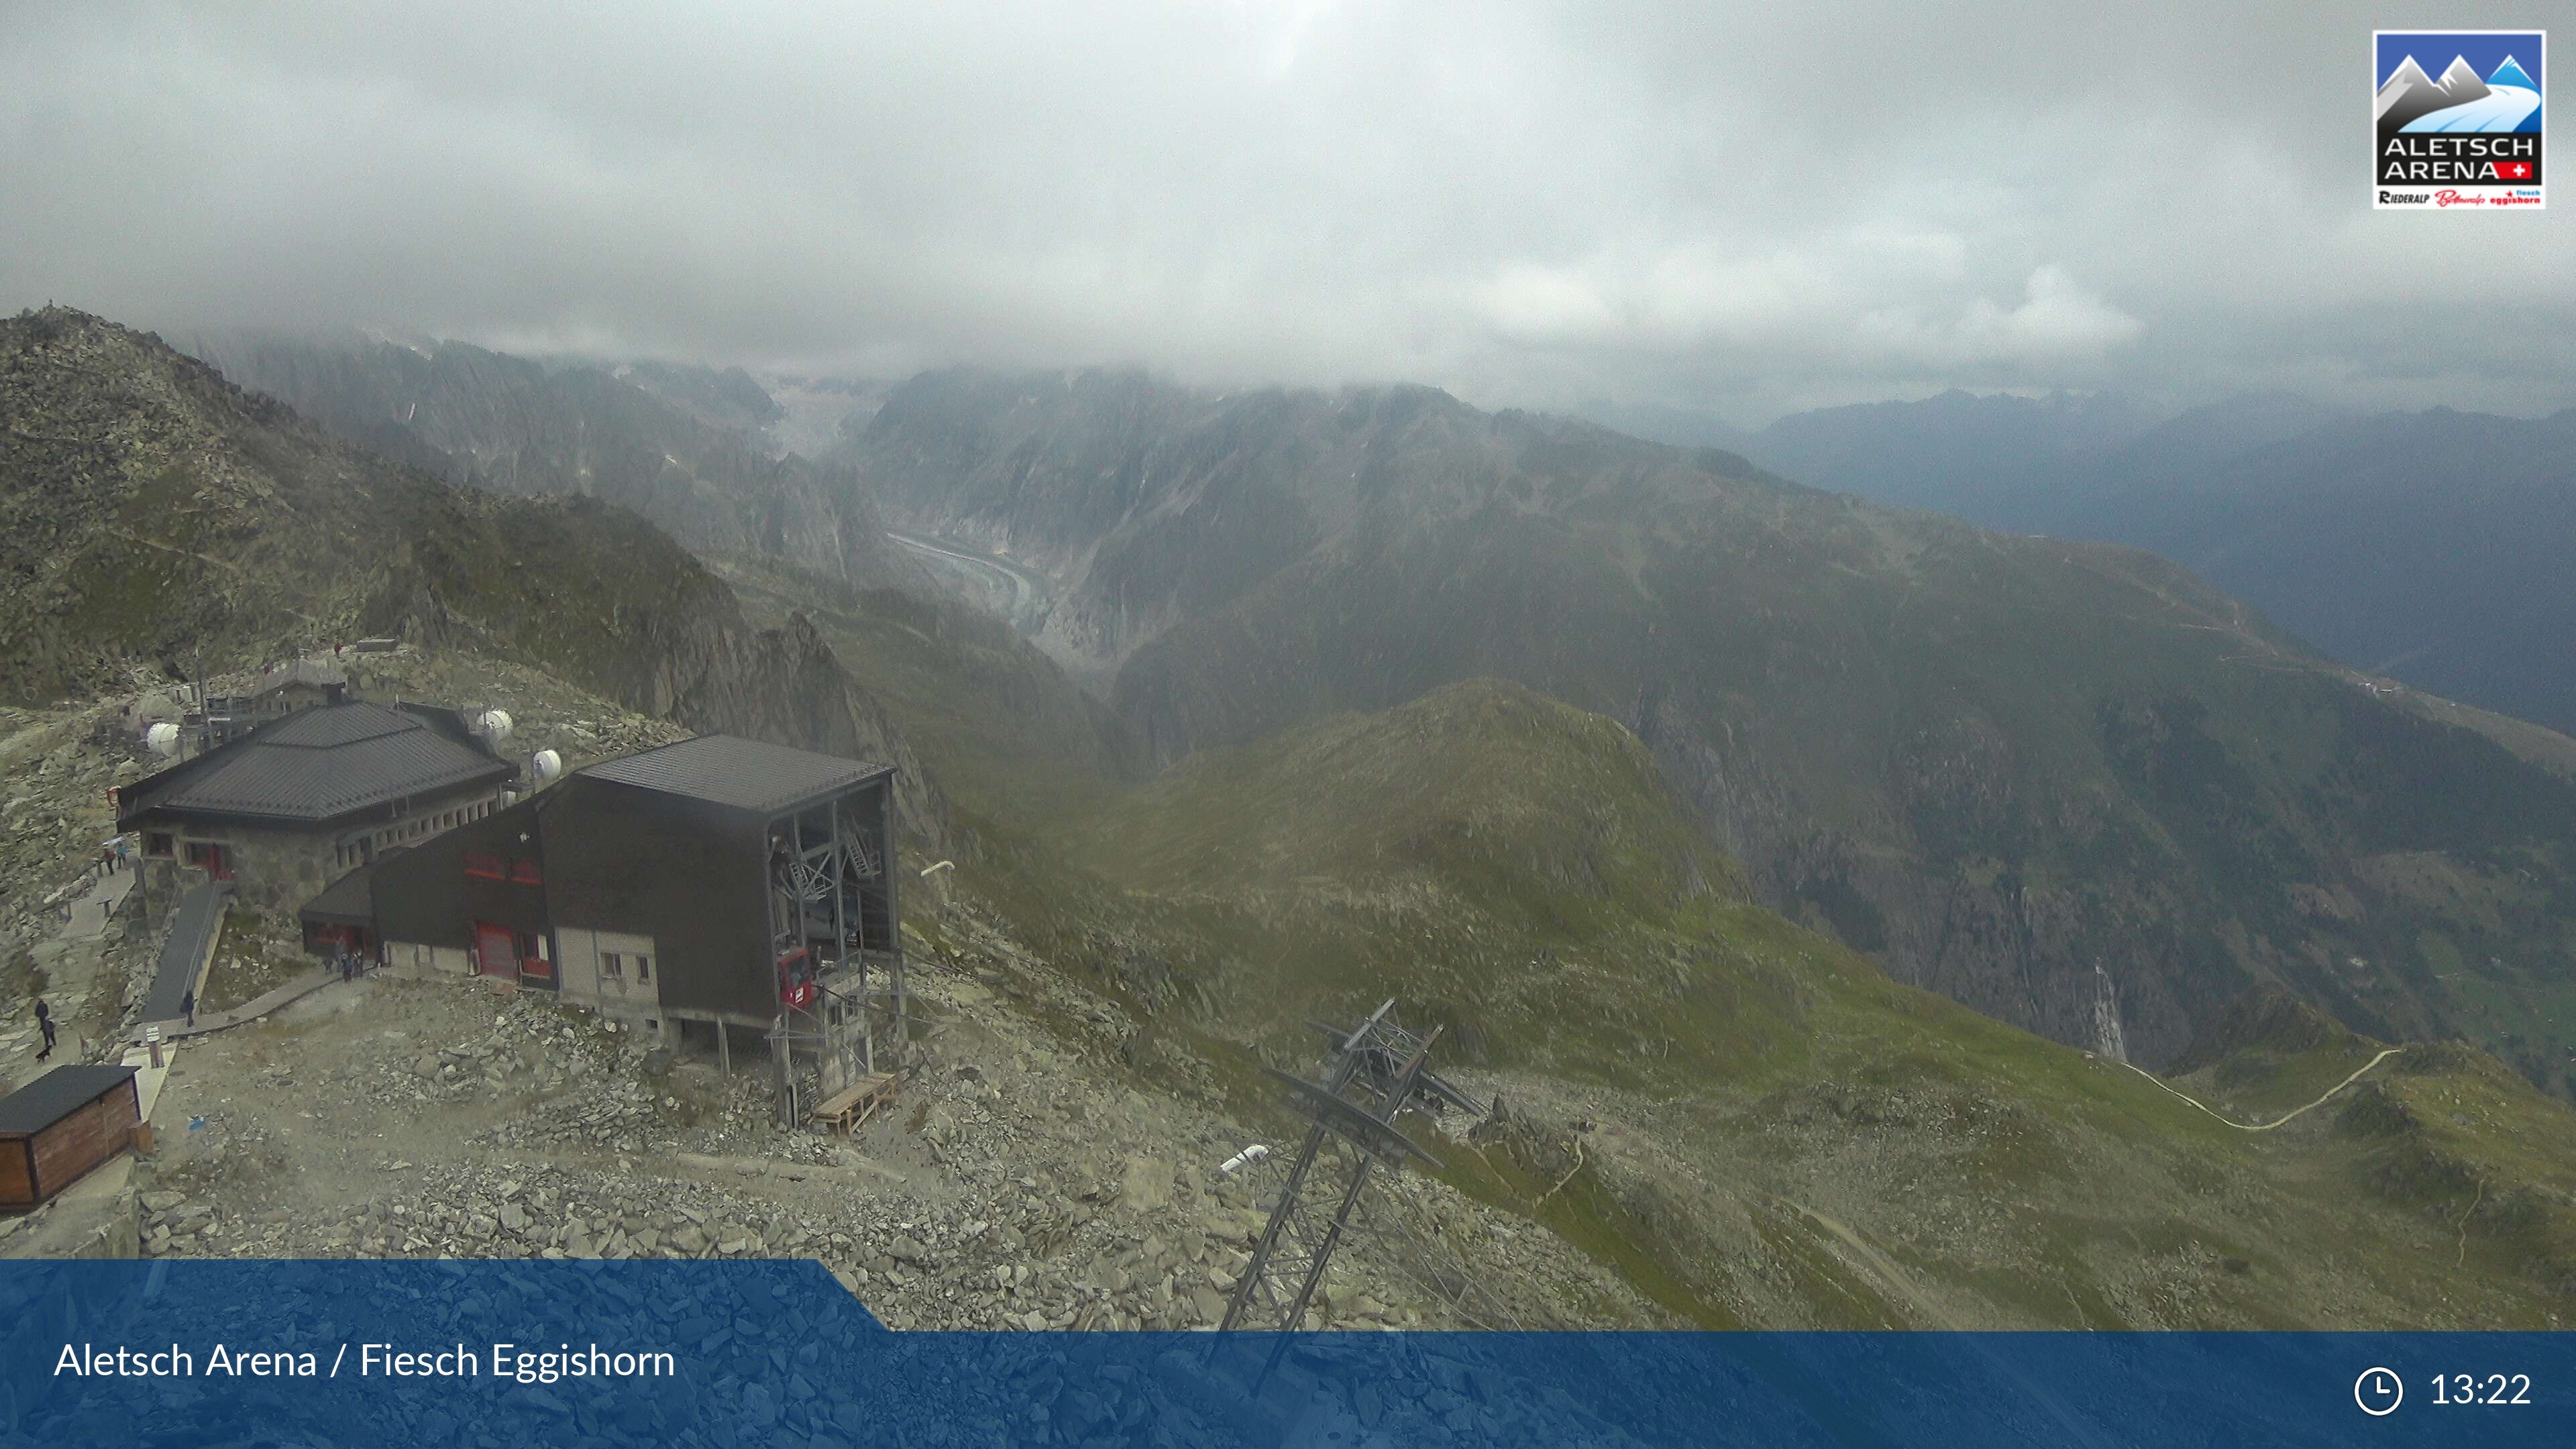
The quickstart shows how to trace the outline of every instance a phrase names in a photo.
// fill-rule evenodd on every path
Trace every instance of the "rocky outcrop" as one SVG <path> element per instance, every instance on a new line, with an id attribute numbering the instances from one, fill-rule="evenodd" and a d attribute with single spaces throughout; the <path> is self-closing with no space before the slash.
<path id="1" fill-rule="evenodd" d="M 746 430 L 781 415 L 777 405 L 743 372 L 646 364 L 621 375 L 587 363 L 548 365 L 451 341 L 406 345 L 352 335 L 308 337 L 232 333 L 192 337 L 187 348 L 242 386 L 269 394 L 362 447 L 439 473 L 450 481 L 518 495 L 579 493 L 631 507 L 691 549 L 708 554 L 766 554 L 856 587 L 921 586 L 926 578 L 909 556 L 891 544 L 855 468 L 765 453 Z"/>
<path id="2" fill-rule="evenodd" d="M 510 498 L 458 487 L 360 450 L 148 337 L 63 308 L 0 322 L 0 614 L 0 695 L 38 699 L 107 692 L 138 661 L 196 678 L 374 633 L 519 659 L 627 705 L 703 731 L 724 730 L 898 765 L 902 821 L 927 842 L 945 838 L 946 807 L 886 717 L 807 624 L 766 632 L 747 623 L 731 590 L 643 517 L 593 496 Z"/>

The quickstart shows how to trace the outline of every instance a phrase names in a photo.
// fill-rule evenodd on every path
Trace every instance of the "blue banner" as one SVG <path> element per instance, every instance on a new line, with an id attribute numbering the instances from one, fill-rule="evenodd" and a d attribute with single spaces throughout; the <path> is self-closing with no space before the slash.
<path id="1" fill-rule="evenodd" d="M 1227 1445 L 1365 1449 L 1395 1445 L 2498 1446 L 2576 1444 L 2576 1339 L 2554 1334 L 1331 1333 L 1307 1335 L 890 1333 L 812 1262 L 337 1261 L 14 1262 L 0 1265 L 0 1443 L 56 1446 L 281 1444 L 446 1445 Z"/>

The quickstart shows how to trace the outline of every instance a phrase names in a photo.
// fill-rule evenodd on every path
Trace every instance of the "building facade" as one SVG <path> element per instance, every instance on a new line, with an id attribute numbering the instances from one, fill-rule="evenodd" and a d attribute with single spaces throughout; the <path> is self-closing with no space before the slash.
<path id="1" fill-rule="evenodd" d="M 900 1030 L 902 992 L 892 768 L 717 734 L 592 765 L 523 801 L 377 862 L 363 873 L 371 928 L 388 963 L 491 976 L 670 1036 L 692 1023 L 721 1051 L 730 1051 L 724 1027 L 753 1028 L 768 1036 L 790 1082 L 798 1059 L 833 1058 L 825 1079 L 872 1067 L 878 1038 L 890 1020 Z M 359 895 L 345 880 L 326 894 L 344 919 Z"/>
<path id="2" fill-rule="evenodd" d="M 294 910 L 351 867 L 497 811 L 520 772 L 452 710 L 420 705 L 386 706 L 346 700 L 280 712 L 221 745 L 117 791 L 118 829 L 140 835 L 142 885 L 154 902 L 174 901 L 182 888 L 207 881 L 231 884 L 244 901 L 269 909 Z"/>

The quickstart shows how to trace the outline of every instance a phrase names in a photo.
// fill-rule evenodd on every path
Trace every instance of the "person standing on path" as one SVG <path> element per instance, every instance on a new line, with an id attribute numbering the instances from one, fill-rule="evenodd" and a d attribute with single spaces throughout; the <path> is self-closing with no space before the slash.
<path id="1" fill-rule="evenodd" d="M 196 998 L 195 992 L 191 989 L 183 993 L 181 1004 L 185 1024 L 188 1029 L 193 1029 Z"/>
<path id="2" fill-rule="evenodd" d="M 37 1058 L 39 1062 L 48 1059 L 56 1043 L 56 1027 L 46 1002 L 39 998 L 34 1005 L 34 1013 L 42 1035 L 43 1047 Z"/>

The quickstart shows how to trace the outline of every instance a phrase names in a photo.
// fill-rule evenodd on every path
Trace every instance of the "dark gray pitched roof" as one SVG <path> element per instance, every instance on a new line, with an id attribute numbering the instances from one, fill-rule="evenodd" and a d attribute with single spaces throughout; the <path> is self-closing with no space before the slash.
<path id="1" fill-rule="evenodd" d="M 516 768 L 477 744 L 434 726 L 429 715 L 357 701 L 291 713 L 201 757 L 127 788 L 120 796 L 125 820 L 153 810 L 317 823 L 409 796 L 432 794 L 508 778 Z"/>
<path id="2" fill-rule="evenodd" d="M 346 873 L 302 906 L 299 913 L 300 919 L 326 924 L 372 926 L 374 917 L 370 876 L 371 866 L 362 865 Z"/>
<path id="3" fill-rule="evenodd" d="M 765 813 L 776 812 L 890 773 L 890 767 L 727 735 L 702 736 L 588 766 L 577 775 L 697 799 L 741 810 Z"/>
<path id="4" fill-rule="evenodd" d="M 55 1124 L 126 1079 L 133 1077 L 138 1069 L 128 1066 L 88 1065 L 61 1065 L 0 1099 L 0 1134 L 32 1134 Z"/>

